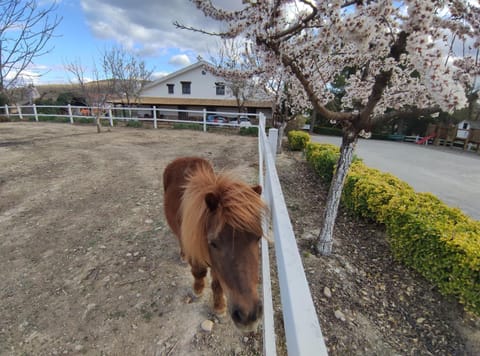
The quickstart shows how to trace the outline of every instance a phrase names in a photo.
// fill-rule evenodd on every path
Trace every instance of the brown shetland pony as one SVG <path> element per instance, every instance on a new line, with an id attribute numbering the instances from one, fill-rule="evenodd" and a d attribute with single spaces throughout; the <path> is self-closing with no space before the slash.
<path id="1" fill-rule="evenodd" d="M 164 172 L 164 209 L 168 223 L 180 242 L 181 255 L 189 262 L 194 279 L 193 290 L 197 296 L 203 292 L 208 267 L 211 275 L 214 307 L 215 314 L 221 315 L 226 313 L 225 292 L 228 298 L 229 312 L 235 324 L 240 330 L 247 331 L 255 330 L 263 308 L 257 292 L 259 260 L 259 241 L 263 234 L 261 222 L 266 207 L 260 196 L 261 186 L 251 187 L 227 174 L 216 175 L 211 164 L 202 158 L 194 157 L 177 158 L 167 166 Z"/>

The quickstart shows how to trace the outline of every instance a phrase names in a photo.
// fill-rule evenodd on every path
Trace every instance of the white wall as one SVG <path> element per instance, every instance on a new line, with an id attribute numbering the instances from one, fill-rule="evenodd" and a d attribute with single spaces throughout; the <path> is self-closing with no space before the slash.
<path id="1" fill-rule="evenodd" d="M 225 87 L 225 95 L 216 95 L 216 82 L 225 82 L 222 78 L 215 76 L 209 72 L 205 71 L 200 66 L 191 70 L 166 80 L 160 80 L 157 85 L 144 90 L 141 96 L 150 97 L 191 98 L 214 99 L 234 99 L 229 89 Z M 191 94 L 182 94 L 182 81 L 191 82 Z M 174 94 L 168 94 L 168 89 L 167 84 L 174 84 Z M 205 75 L 201 72 L 204 71 Z"/>

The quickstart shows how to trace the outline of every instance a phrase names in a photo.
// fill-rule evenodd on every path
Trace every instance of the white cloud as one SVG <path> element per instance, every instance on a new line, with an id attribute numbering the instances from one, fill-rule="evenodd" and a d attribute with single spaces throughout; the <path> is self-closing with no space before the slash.
<path id="1" fill-rule="evenodd" d="M 152 80 L 157 80 L 171 73 L 165 72 L 155 72 L 153 73 L 152 74 Z"/>
<path id="2" fill-rule="evenodd" d="M 136 1 L 124 0 L 81 0 L 81 5 L 88 23 L 94 35 L 99 38 L 116 40 L 127 47 L 136 49 L 143 54 L 155 55 L 165 48 L 177 48 L 183 51 L 192 51 L 198 53 L 205 53 L 208 47 L 214 46 L 216 38 L 190 31 L 176 29 L 172 22 L 177 21 L 183 24 L 212 31 L 219 31 L 220 27 L 217 22 L 207 18 L 188 0 L 167 1 L 149 0 Z M 218 0 L 213 2 L 220 7 L 232 9 L 232 1 L 226 0 Z M 241 1 L 238 0 L 235 7 L 241 7 Z"/>
<path id="3" fill-rule="evenodd" d="M 178 54 L 180 55 L 176 55 L 172 56 L 168 62 L 168 63 L 176 66 L 183 67 L 187 66 L 191 64 L 191 62 L 188 56 L 184 54 Z"/>

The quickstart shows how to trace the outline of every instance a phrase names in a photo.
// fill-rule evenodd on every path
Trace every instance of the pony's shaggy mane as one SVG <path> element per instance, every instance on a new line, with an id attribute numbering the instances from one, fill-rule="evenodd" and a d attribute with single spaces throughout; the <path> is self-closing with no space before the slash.
<path id="1" fill-rule="evenodd" d="M 220 231 L 226 223 L 234 229 L 246 231 L 260 237 L 263 235 L 262 226 L 262 219 L 267 208 L 260 196 L 247 184 L 234 178 L 232 173 L 224 173 L 216 175 L 210 165 L 205 164 L 195 169 L 188 178 L 183 195 L 180 212 L 182 216 L 181 235 L 183 250 L 188 260 L 192 262 L 205 263 L 210 264 L 207 236 L 207 230 Z M 216 210 L 211 212 L 206 203 L 205 198 L 208 193 L 214 194 L 218 201 L 218 206 Z"/>

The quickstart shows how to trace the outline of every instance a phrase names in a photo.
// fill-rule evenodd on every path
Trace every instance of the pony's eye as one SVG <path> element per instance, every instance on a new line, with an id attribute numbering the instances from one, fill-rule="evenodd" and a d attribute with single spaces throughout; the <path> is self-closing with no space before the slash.
<path id="1" fill-rule="evenodd" d="M 217 248 L 217 244 L 213 241 L 212 240 L 209 244 L 212 248 L 216 249 Z"/>

